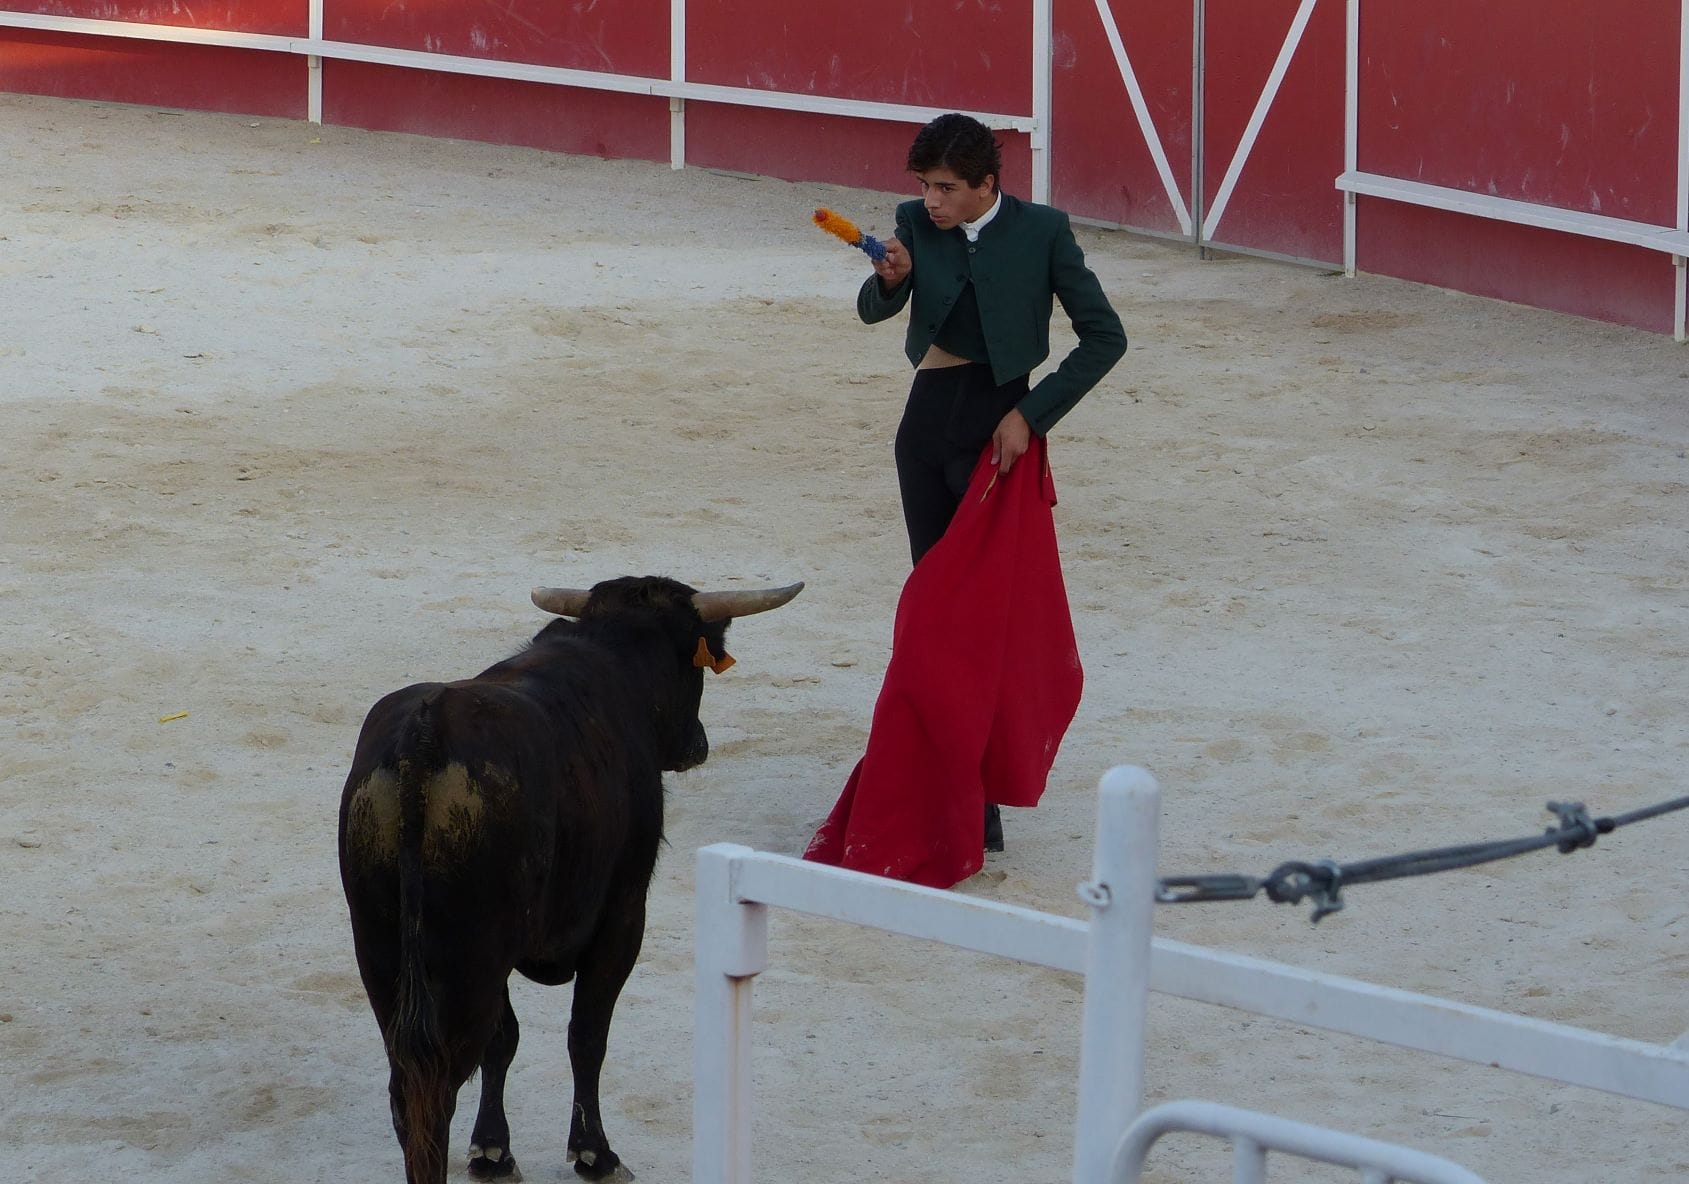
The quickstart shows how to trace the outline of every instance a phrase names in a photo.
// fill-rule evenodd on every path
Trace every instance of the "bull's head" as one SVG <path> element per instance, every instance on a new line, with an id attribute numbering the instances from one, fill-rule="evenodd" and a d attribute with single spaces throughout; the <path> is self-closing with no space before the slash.
<path id="1" fill-rule="evenodd" d="M 675 588 L 684 590 L 702 620 L 708 622 L 729 620 L 778 608 L 792 600 L 805 586 L 801 581 L 784 587 L 710 592 L 698 592 L 677 583 Z M 563 616 L 580 618 L 587 615 L 587 607 L 595 593 L 608 593 L 616 585 L 633 586 L 650 583 L 674 583 L 655 577 L 638 578 L 627 577 L 622 580 L 607 581 L 589 589 L 537 587 L 530 592 L 533 603 L 542 610 Z"/>
<path id="2" fill-rule="evenodd" d="M 538 587 L 530 593 L 534 604 L 545 611 L 586 622 L 631 614 L 659 622 L 671 638 L 683 692 L 679 702 L 659 704 L 659 715 L 669 738 L 663 766 L 673 772 L 701 765 L 708 755 L 708 739 L 698 714 L 702 690 L 702 669 L 707 667 L 718 673 L 733 663 L 725 648 L 725 630 L 733 619 L 775 609 L 792 600 L 805 586 L 800 582 L 777 588 L 700 592 L 680 582 L 661 577 L 625 577 L 599 583 L 590 589 Z"/>

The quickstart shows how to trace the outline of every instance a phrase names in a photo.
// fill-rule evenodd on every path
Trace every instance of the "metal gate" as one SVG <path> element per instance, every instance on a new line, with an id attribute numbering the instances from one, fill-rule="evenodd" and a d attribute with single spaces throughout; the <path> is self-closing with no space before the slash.
<path id="1" fill-rule="evenodd" d="M 1343 198 L 1331 184 L 1344 165 L 1344 7 L 1340 0 L 1091 0 L 1057 26 L 1052 107 L 1052 200 L 1080 218 L 1218 248 L 1337 267 L 1343 260 Z"/>

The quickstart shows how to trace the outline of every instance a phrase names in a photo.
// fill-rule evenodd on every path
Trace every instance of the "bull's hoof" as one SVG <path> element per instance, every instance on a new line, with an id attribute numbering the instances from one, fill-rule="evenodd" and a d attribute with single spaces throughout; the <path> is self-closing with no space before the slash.
<path id="1" fill-rule="evenodd" d="M 480 1180 L 501 1180 L 513 1183 L 522 1181 L 523 1176 L 514 1158 L 505 1150 L 497 1147 L 484 1149 L 471 1145 L 468 1163 L 468 1173 L 472 1178 Z"/>
<path id="2" fill-rule="evenodd" d="M 591 1151 L 577 1152 L 569 1151 L 568 1158 L 574 1165 L 575 1172 L 585 1179 L 596 1181 L 611 1181 L 621 1184 L 634 1181 L 634 1175 L 613 1152 L 596 1153 Z"/>

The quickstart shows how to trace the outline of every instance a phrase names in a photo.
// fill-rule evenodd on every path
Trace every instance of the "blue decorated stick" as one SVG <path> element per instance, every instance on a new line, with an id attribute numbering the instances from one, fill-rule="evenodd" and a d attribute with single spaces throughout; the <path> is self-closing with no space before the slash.
<path id="1" fill-rule="evenodd" d="M 849 219 L 824 207 L 814 210 L 813 219 L 817 226 L 845 242 L 862 250 L 875 262 L 884 261 L 887 253 L 885 244 L 873 237 L 865 234 Z"/>

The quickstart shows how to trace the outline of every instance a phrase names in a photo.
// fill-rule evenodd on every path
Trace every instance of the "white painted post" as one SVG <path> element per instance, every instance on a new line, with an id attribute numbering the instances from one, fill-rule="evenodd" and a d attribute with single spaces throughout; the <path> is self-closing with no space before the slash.
<path id="1" fill-rule="evenodd" d="M 1107 1179 L 1116 1144 L 1142 1104 L 1145 1034 L 1150 977 L 1160 792 L 1154 778 L 1142 768 L 1120 765 L 1106 772 L 1100 783 L 1093 879 L 1079 887 L 1080 896 L 1092 909 L 1087 946 L 1073 1184 L 1100 1184 Z"/>
<path id="2" fill-rule="evenodd" d="M 322 57 L 313 54 L 307 56 L 307 122 L 321 125 L 323 117 L 323 78 Z M 311 42 L 320 42 L 324 37 L 324 0 L 309 0 L 307 36 Z"/>
<path id="3" fill-rule="evenodd" d="M 672 82 L 678 85 L 686 82 L 686 0 L 671 0 L 670 73 Z M 680 170 L 685 167 L 685 99 L 676 96 L 670 98 L 670 135 L 671 169 Z"/>
<path id="4" fill-rule="evenodd" d="M 1031 200 L 1045 205 L 1051 201 L 1051 172 L 1052 52 L 1053 0 L 1032 0 L 1032 109 L 1035 125 L 1031 132 Z"/>
<path id="5" fill-rule="evenodd" d="M 1684 0 L 1681 9 L 1680 23 L 1677 194 L 1677 230 L 1689 232 L 1689 0 Z M 1679 344 L 1689 340 L 1689 258 L 1679 252 L 1673 256 L 1675 286 L 1674 307 L 1674 338 Z"/>
<path id="6" fill-rule="evenodd" d="M 1358 170 L 1358 85 L 1360 0 L 1348 0 L 1346 26 L 1345 103 L 1345 174 L 1352 174 Z M 1344 270 L 1347 278 L 1354 278 L 1357 270 L 1357 238 L 1356 195 L 1351 189 L 1343 192 L 1344 230 Z"/>
<path id="7" fill-rule="evenodd" d="M 693 1184 L 749 1184 L 751 1119 L 750 1036 L 753 977 L 767 967 L 767 905 L 738 901 L 734 885 L 737 858 L 753 853 L 749 848 L 731 844 L 718 844 L 699 849 L 696 869 Z"/>

